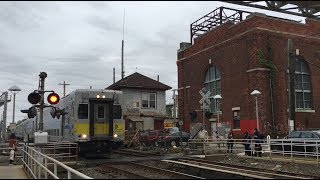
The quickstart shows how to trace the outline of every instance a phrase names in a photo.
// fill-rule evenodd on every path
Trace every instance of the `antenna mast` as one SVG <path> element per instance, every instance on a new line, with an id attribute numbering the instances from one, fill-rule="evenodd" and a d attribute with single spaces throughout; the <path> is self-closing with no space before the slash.
<path id="1" fill-rule="evenodd" d="M 121 57 L 121 79 L 125 78 L 124 77 L 124 61 L 123 63 L 124 59 L 123 60 L 124 56 L 124 31 L 125 17 L 125 10 L 124 8 L 123 23 L 123 37 L 122 42 Z"/>

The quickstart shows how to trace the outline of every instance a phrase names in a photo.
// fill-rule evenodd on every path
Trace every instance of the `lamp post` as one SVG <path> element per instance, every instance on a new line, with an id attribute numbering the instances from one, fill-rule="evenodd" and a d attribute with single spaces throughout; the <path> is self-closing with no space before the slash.
<path id="1" fill-rule="evenodd" d="M 258 112 L 258 97 L 261 93 L 257 90 L 255 90 L 251 92 L 251 95 L 255 97 L 256 105 L 256 117 L 257 125 L 257 129 L 259 132 L 259 127 Z"/>
<path id="2" fill-rule="evenodd" d="M 218 109 L 220 111 L 220 107 L 219 109 L 217 108 L 218 106 L 217 100 L 218 100 L 222 99 L 221 95 L 218 94 L 213 97 L 214 98 L 216 103 L 215 106 L 216 111 L 217 115 L 217 123 L 218 121 L 217 126 L 217 130 L 219 133 L 218 129 L 219 123 L 219 115 Z"/>
<path id="3" fill-rule="evenodd" d="M 22 90 L 17 86 L 15 85 L 11 87 L 8 89 L 8 90 L 12 92 L 14 96 L 13 103 L 13 114 L 12 123 L 14 123 L 15 117 L 15 100 L 16 94 L 20 91 Z"/>

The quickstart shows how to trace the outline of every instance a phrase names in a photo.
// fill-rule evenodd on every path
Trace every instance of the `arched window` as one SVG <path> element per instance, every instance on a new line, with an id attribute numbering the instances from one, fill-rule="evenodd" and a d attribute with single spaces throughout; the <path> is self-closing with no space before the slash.
<path id="1" fill-rule="evenodd" d="M 299 58 L 298 57 L 295 61 L 295 101 L 296 109 L 312 109 L 312 101 L 311 94 L 312 96 L 311 87 L 311 82 L 309 70 L 307 63 Z M 287 72 L 287 92 L 288 90 L 289 84 L 288 77 L 289 79 L 288 71 Z"/>
<path id="2" fill-rule="evenodd" d="M 210 107 L 210 112 L 213 112 L 220 111 L 220 102 L 218 98 L 216 103 L 215 99 L 213 97 L 218 94 L 222 95 L 221 94 L 221 76 L 220 71 L 214 66 L 212 66 L 208 68 L 205 74 L 204 87 L 211 92 L 210 97 L 209 97 L 211 102 Z M 217 109 L 216 107 L 217 104 Z"/>

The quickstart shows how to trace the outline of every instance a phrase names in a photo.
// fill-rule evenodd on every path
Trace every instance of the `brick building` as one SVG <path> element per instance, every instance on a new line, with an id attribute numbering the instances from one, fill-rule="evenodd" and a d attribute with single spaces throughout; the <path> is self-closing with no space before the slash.
<path id="1" fill-rule="evenodd" d="M 258 110 L 259 128 L 263 133 L 273 135 L 285 135 L 290 130 L 288 116 L 287 74 L 288 54 L 288 38 L 292 39 L 294 50 L 299 49 L 300 56 L 295 58 L 296 96 L 295 129 L 320 129 L 320 54 L 320 21 L 307 18 L 305 23 L 271 17 L 261 14 L 253 13 L 244 20 L 236 24 L 229 22 L 224 23 L 194 39 L 194 43 L 181 43 L 177 54 L 178 80 L 179 95 L 178 99 L 179 105 L 179 118 L 184 121 L 184 129 L 189 132 L 195 124 L 202 123 L 202 113 L 199 102 L 201 98 L 199 91 L 205 86 L 211 93 L 211 99 L 210 111 L 214 115 L 210 118 L 203 118 L 210 135 L 218 127 L 232 128 L 235 134 L 241 135 L 246 131 L 252 133 L 252 129 L 256 127 L 256 99 L 250 94 L 254 89 L 262 92 L 258 99 Z M 190 112 L 197 111 L 197 116 L 195 120 L 190 120 Z M 222 99 L 215 101 L 212 96 L 221 93 Z M 222 125 L 217 125 L 217 111 L 220 112 L 219 118 Z"/>

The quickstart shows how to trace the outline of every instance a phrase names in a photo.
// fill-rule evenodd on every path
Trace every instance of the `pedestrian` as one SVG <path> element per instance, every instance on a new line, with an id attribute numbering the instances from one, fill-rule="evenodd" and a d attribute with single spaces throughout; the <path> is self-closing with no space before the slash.
<path id="1" fill-rule="evenodd" d="M 256 127 L 254 130 L 254 132 L 253 137 L 255 141 L 255 155 L 261 157 L 262 155 L 262 149 L 261 142 L 262 144 L 261 138 L 262 140 L 262 135 L 260 133 L 257 129 Z"/>
<path id="2" fill-rule="evenodd" d="M 9 140 L 9 166 L 12 166 L 13 165 L 14 159 L 16 155 L 15 156 L 15 152 L 17 149 L 17 142 L 16 137 L 14 133 L 12 133 Z"/>
<path id="3" fill-rule="evenodd" d="M 245 148 L 245 155 L 250 156 L 251 156 L 251 152 L 250 145 L 251 137 L 247 131 L 246 130 L 245 134 L 243 142 L 245 142 L 243 144 Z"/>
<path id="4" fill-rule="evenodd" d="M 232 153 L 233 151 L 234 136 L 232 130 L 230 130 L 227 137 L 228 141 L 227 139 L 227 153 Z"/>

